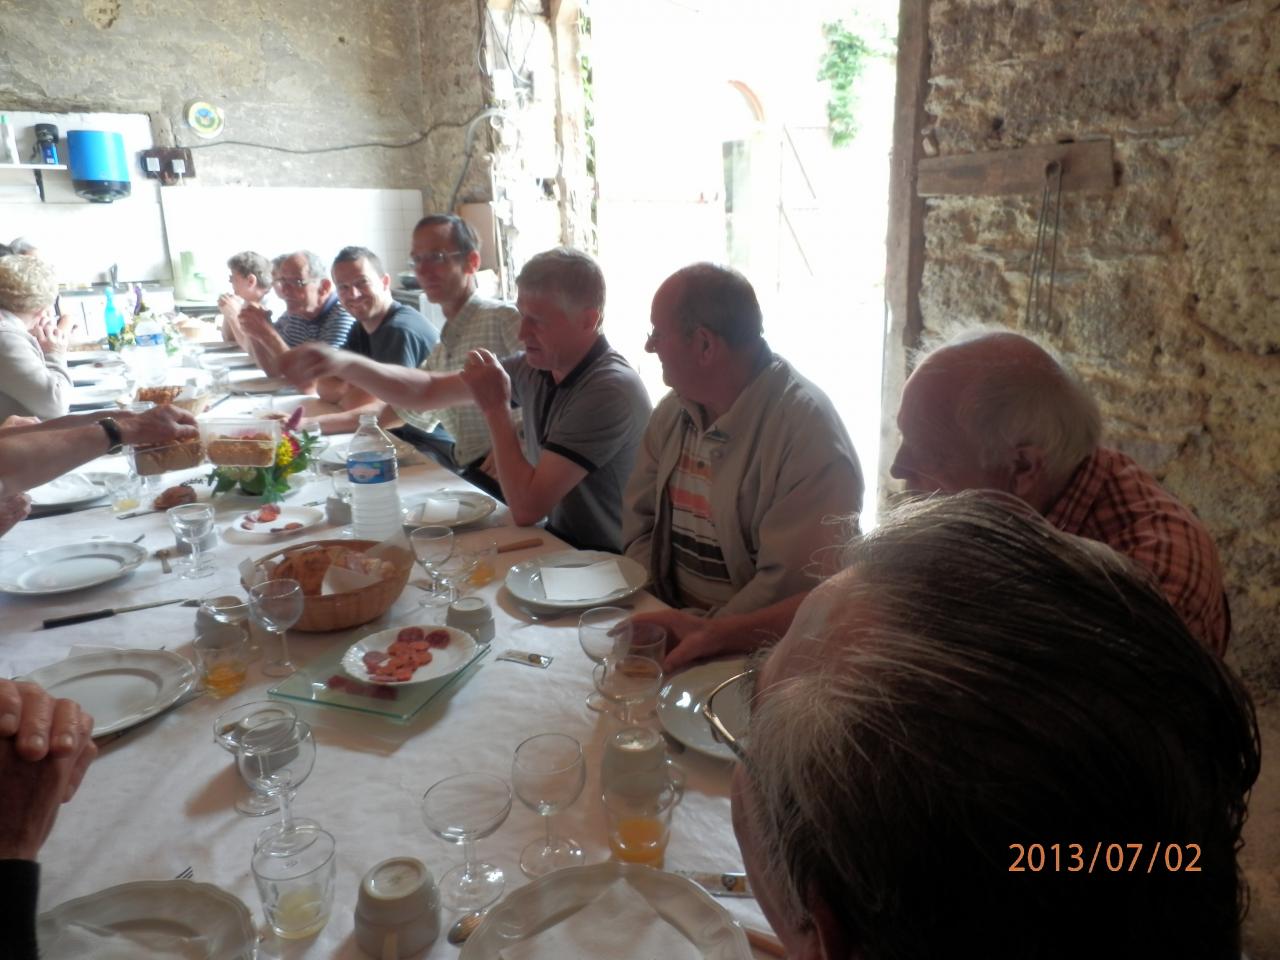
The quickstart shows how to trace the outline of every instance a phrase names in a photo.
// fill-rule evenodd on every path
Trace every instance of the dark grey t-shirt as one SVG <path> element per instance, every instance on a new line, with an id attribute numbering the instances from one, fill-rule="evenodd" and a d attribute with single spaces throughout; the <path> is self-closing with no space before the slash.
<path id="1" fill-rule="evenodd" d="M 621 355 L 610 348 L 603 334 L 573 371 L 557 385 L 549 372 L 531 368 L 522 354 L 501 361 L 511 378 L 513 400 L 523 413 L 525 457 L 535 466 L 542 450 L 549 450 L 583 467 L 588 475 L 550 511 L 547 528 L 576 547 L 621 552 L 622 492 L 630 474 L 652 408 L 640 378 Z"/>
<path id="2" fill-rule="evenodd" d="M 431 353 L 439 339 L 439 334 L 419 311 L 398 302 L 394 302 L 378 327 L 371 336 L 359 322 L 353 323 L 343 347 L 379 362 L 416 368 Z"/>

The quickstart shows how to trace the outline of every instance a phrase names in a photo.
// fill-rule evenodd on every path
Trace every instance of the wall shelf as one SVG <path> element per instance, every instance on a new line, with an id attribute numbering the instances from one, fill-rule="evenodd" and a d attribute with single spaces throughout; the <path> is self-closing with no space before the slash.
<path id="1" fill-rule="evenodd" d="M 4 163 L 0 163 L 0 170 L 33 170 L 38 171 L 61 170 L 68 170 L 67 164 Z"/>

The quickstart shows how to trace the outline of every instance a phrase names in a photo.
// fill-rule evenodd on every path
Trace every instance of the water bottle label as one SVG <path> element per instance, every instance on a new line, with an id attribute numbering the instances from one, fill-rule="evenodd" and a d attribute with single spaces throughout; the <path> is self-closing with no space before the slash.
<path id="1" fill-rule="evenodd" d="M 396 458 L 371 452 L 369 453 L 353 453 L 347 457 L 347 473 L 351 482 L 357 484 L 374 484 L 397 480 L 398 472 Z"/>
<path id="2" fill-rule="evenodd" d="M 156 346 L 164 346 L 164 334 L 158 333 L 139 335 L 135 335 L 135 345 L 140 348 Z"/>

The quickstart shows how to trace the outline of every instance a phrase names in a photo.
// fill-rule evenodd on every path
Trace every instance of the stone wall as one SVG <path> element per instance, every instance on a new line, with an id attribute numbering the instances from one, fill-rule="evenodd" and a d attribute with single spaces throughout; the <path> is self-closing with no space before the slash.
<path id="1" fill-rule="evenodd" d="M 158 143 L 203 144 L 182 122 L 183 108 L 191 99 L 208 99 L 227 110 L 224 139 L 298 150 L 372 142 L 401 143 L 416 138 L 427 117 L 423 36 L 439 44 L 440 25 L 432 21 L 436 5 L 412 0 L 386 0 L 365 4 L 323 0 L 24 0 L 0 4 L 0 104 L 11 109 L 142 112 L 152 115 Z M 423 145 L 401 148 L 367 147 L 324 153 L 298 154 L 245 146 L 223 145 L 200 148 L 194 156 L 201 183 L 271 186 L 422 187 L 426 156 Z M 437 99 L 432 112 L 443 112 L 448 106 Z"/>
<path id="2" fill-rule="evenodd" d="M 1118 186 L 1107 194 L 1064 193 L 1053 316 L 1042 330 L 1080 370 L 1103 404 L 1109 442 L 1135 456 L 1208 523 L 1223 555 L 1235 624 L 1230 659 L 1257 691 L 1280 690 L 1280 481 L 1280 253 L 1276 131 L 1280 126 L 1280 12 L 1274 4 L 1121 0 L 1046 4 L 1029 0 L 933 0 L 929 12 L 930 81 L 925 108 L 941 156 L 1103 136 L 1114 140 Z M 1040 197 L 1028 197 L 930 199 L 926 208 L 921 308 L 926 332 L 955 321 L 1022 324 Z"/>

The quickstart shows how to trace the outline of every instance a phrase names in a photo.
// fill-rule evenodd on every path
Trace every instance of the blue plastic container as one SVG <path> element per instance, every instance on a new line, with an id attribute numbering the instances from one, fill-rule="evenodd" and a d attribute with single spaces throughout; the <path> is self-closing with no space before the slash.
<path id="1" fill-rule="evenodd" d="M 107 131 L 69 130 L 66 136 L 69 163 L 74 190 L 78 196 L 93 202 L 111 202 L 118 198 L 129 196 L 131 191 L 129 171 L 123 138 L 120 133 Z"/>

